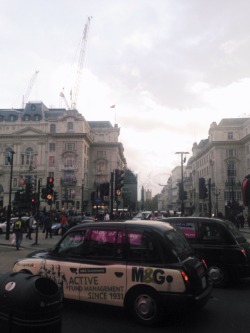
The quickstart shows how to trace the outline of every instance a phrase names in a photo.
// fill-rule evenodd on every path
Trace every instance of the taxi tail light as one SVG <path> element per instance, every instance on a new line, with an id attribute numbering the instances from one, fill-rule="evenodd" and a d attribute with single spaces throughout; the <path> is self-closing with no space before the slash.
<path id="1" fill-rule="evenodd" d="M 242 248 L 241 251 L 241 252 L 246 258 L 246 253 L 245 249 Z"/>
<path id="2" fill-rule="evenodd" d="M 208 269 L 207 263 L 206 262 L 204 258 L 201 260 L 206 270 Z"/>
<path id="3" fill-rule="evenodd" d="M 183 279 L 186 285 L 187 284 L 189 283 L 189 278 L 185 271 L 181 271 L 181 274 Z"/>

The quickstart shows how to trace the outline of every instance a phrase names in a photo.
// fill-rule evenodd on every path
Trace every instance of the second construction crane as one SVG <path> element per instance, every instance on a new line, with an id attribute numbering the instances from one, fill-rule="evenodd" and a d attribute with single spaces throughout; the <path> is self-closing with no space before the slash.
<path id="1" fill-rule="evenodd" d="M 59 95 L 63 98 L 68 109 L 76 109 L 77 101 L 79 93 L 80 83 L 84 60 L 86 49 L 88 35 L 91 17 L 88 17 L 84 29 L 81 41 L 80 53 L 78 63 L 75 81 L 73 91 L 71 89 L 70 96 L 71 103 L 70 108 L 63 91 Z"/>

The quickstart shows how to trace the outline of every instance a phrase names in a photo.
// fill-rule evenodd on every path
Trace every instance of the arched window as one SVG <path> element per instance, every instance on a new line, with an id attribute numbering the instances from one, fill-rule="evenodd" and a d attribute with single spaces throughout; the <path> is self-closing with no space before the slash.
<path id="1" fill-rule="evenodd" d="M 21 163 L 22 165 L 33 166 L 35 165 L 35 159 L 34 152 L 32 148 L 27 148 L 25 152 L 21 155 Z"/>
<path id="2" fill-rule="evenodd" d="M 10 165 L 11 163 L 11 157 L 12 153 L 10 152 L 14 151 L 10 148 L 7 148 L 5 152 L 5 165 Z"/>

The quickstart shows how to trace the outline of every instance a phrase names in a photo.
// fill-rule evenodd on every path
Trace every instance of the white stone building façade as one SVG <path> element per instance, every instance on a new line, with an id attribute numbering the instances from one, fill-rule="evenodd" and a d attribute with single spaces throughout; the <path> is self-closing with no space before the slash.
<path id="1" fill-rule="evenodd" d="M 14 151 L 13 160 L 12 190 L 11 201 L 13 201 L 15 192 L 21 189 L 24 182 L 31 179 L 34 185 L 34 191 L 36 191 L 39 183 L 42 189 L 46 184 L 47 177 L 54 177 L 54 189 L 58 195 L 57 201 L 53 207 L 59 209 L 72 209 L 79 212 L 92 209 L 91 198 L 100 204 L 100 184 L 109 182 L 111 173 L 116 168 L 123 169 L 126 165 L 123 145 L 118 141 L 120 132 L 118 125 L 112 126 L 109 121 L 88 121 L 76 110 L 68 110 L 61 108 L 48 108 L 41 102 L 28 102 L 24 109 L 0 109 L 0 208 L 8 205 L 10 189 L 10 167 L 8 159 L 9 151 Z M 47 205 L 41 200 L 40 209 Z M 105 204 L 109 205 L 107 196 Z"/>
<path id="2" fill-rule="evenodd" d="M 183 166 L 184 170 L 184 188 L 187 193 L 187 199 L 185 199 L 185 214 L 209 215 L 210 209 L 212 215 L 217 215 L 219 211 L 224 215 L 228 215 L 228 212 L 232 212 L 233 206 L 242 207 L 242 198 L 241 185 L 246 175 L 250 174 L 250 118 L 231 118 L 229 119 L 222 119 L 219 124 L 213 123 L 210 126 L 208 138 L 203 140 L 199 144 L 194 143 L 192 149 L 192 155 L 188 160 L 187 164 Z M 176 183 L 180 182 L 181 174 L 180 167 L 178 177 L 176 177 L 176 172 L 169 177 L 167 186 L 162 191 L 161 200 L 165 206 L 161 210 L 180 210 L 180 203 L 176 194 Z M 199 194 L 199 178 L 204 178 L 208 191 L 206 199 L 200 199 Z"/>

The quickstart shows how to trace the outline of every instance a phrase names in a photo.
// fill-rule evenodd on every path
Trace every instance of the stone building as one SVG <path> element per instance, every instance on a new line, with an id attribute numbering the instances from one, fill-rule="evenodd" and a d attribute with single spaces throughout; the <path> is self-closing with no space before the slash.
<path id="1" fill-rule="evenodd" d="M 185 168 L 186 172 L 184 179 L 184 184 L 187 191 L 187 200 L 185 200 L 185 206 L 187 215 L 191 212 L 198 215 L 217 215 L 219 212 L 228 217 L 233 214 L 235 216 L 243 209 L 241 185 L 246 175 L 250 174 L 250 118 L 231 118 L 229 119 L 222 119 L 219 124 L 212 123 L 209 130 L 207 139 L 201 140 L 199 144 L 194 143 L 192 149 L 192 155 L 189 159 Z M 207 190 L 207 198 L 201 199 L 199 193 L 199 179 L 204 177 Z M 244 213 L 248 213 L 245 208 Z"/>
<path id="2" fill-rule="evenodd" d="M 14 150 L 13 161 L 12 188 L 11 202 L 13 202 L 15 193 L 23 190 L 28 181 L 33 184 L 32 190 L 36 193 L 46 185 L 47 177 L 54 177 L 54 189 L 57 193 L 57 200 L 52 207 L 58 209 L 64 209 L 76 211 L 91 211 L 94 203 L 109 207 L 109 189 L 105 198 L 101 196 L 100 190 L 101 184 L 109 183 L 111 172 L 116 168 L 124 168 L 126 164 L 123 145 L 119 141 L 120 130 L 117 125 L 113 126 L 107 121 L 88 121 L 76 110 L 68 110 L 61 108 L 48 108 L 41 102 L 28 102 L 24 109 L 0 109 L 0 207 L 5 207 L 9 204 L 10 184 L 10 166 L 8 160 L 9 152 Z M 40 208 L 46 207 L 46 202 L 40 198 Z"/>

